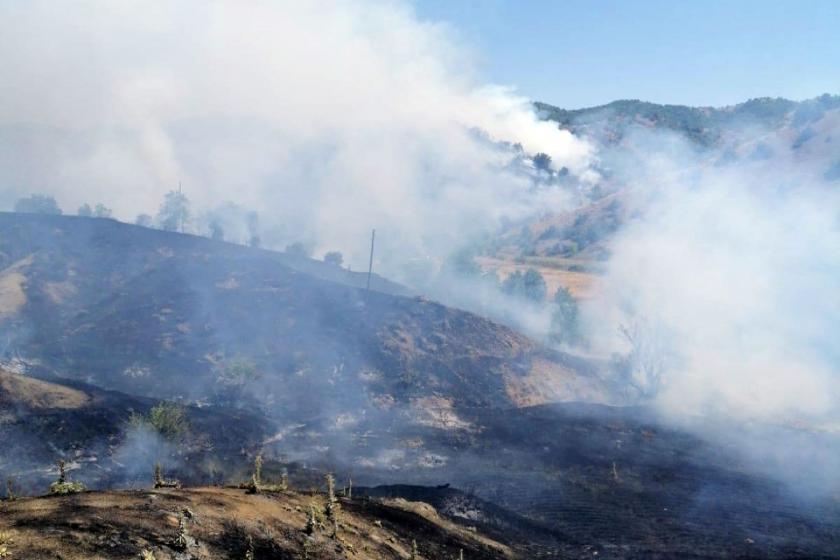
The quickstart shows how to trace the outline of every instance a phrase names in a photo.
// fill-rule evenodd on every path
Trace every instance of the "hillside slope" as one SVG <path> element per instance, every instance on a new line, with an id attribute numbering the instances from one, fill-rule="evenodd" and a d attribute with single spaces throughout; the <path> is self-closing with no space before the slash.
<path id="1" fill-rule="evenodd" d="M 0 503 L 0 537 L 12 541 L 6 546 L 14 559 L 61 558 L 67 560 L 138 558 L 143 550 L 152 552 L 157 560 L 180 558 L 245 558 L 251 542 L 255 559 L 297 558 L 371 558 L 398 559 L 408 557 L 414 540 L 422 558 L 457 558 L 460 551 L 470 559 L 503 559 L 513 557 L 513 551 L 501 543 L 453 524 L 440 516 L 428 505 L 395 500 L 377 501 L 340 499 L 336 527 L 327 521 L 310 533 L 306 528 L 310 506 L 322 512 L 326 503 L 323 495 L 306 495 L 292 491 L 269 495 L 247 495 L 241 490 L 217 488 L 89 493 L 67 497 L 30 498 Z M 189 546 L 185 549 L 176 545 L 181 518 L 185 525 Z"/>
<path id="2" fill-rule="evenodd" d="M 145 409 L 160 400 L 176 400 L 201 407 L 198 412 L 243 408 L 267 417 L 258 430 L 245 421 L 240 447 L 248 450 L 257 437 L 277 444 L 295 459 L 308 460 L 354 446 L 342 459 L 375 463 L 413 434 L 436 425 L 454 431 L 469 427 L 458 419 L 462 410 L 507 408 L 569 400 L 603 401 L 609 397 L 592 367 L 546 349 L 514 331 L 477 316 L 423 299 L 363 290 L 308 275 L 285 265 L 274 253 L 104 220 L 72 217 L 0 214 L 0 356 L 8 369 L 50 381 L 72 381 L 145 400 Z M 105 439 L 113 436 L 134 405 L 129 398 L 95 424 Z M 379 435 L 373 440 L 355 438 L 372 429 Z"/>
<path id="3" fill-rule="evenodd" d="M 2 214 L 0 218 L 0 331 L 5 359 L 19 358 L 27 367 L 107 388 L 157 398 L 211 399 L 220 395 L 220 373 L 231 361 L 245 359 L 253 363 L 259 378 L 244 389 L 245 395 L 267 403 L 305 409 L 314 385 L 337 401 L 363 407 L 385 400 L 406 403 L 413 397 L 444 396 L 466 406 L 518 405 L 509 388 L 532 371 L 536 362 L 563 380 L 563 390 L 523 394 L 527 404 L 598 396 L 597 380 L 569 370 L 562 360 L 523 336 L 487 320 L 422 299 L 365 291 L 314 277 L 285 266 L 273 253 L 103 220 L 69 217 Z"/>

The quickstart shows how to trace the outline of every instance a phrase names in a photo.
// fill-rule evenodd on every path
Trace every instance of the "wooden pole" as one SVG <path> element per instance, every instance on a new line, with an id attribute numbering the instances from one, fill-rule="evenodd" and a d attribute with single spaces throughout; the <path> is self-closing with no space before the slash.
<path id="1" fill-rule="evenodd" d="M 367 278 L 366 292 L 370 290 L 371 279 L 373 266 L 373 260 L 375 241 L 375 229 L 372 230 L 371 243 L 370 255 L 369 266 L 369 270 Z"/>

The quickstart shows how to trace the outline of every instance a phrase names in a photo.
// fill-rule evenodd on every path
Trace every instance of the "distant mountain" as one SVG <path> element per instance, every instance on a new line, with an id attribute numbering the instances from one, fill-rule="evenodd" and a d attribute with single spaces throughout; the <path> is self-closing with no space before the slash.
<path id="1" fill-rule="evenodd" d="M 826 95 L 800 102 L 777 98 L 761 98 L 721 108 L 658 104 L 635 100 L 621 100 L 597 107 L 569 110 L 538 102 L 535 106 L 541 118 L 552 121 L 593 143 L 597 151 L 601 181 L 591 186 L 578 188 L 575 208 L 559 212 L 549 212 L 508 225 L 492 243 L 491 255 L 511 259 L 576 259 L 567 266 L 580 267 L 607 257 L 609 240 L 630 217 L 643 209 L 644 204 L 629 191 L 634 165 L 641 165 L 651 150 L 656 150 L 676 138 L 682 138 L 694 157 L 686 157 L 691 165 L 724 170 L 741 165 L 778 165 L 780 169 L 796 170 L 798 178 L 828 185 L 840 184 L 840 95 Z"/>
<path id="2" fill-rule="evenodd" d="M 746 128 L 758 125 L 767 128 L 776 128 L 785 124 L 800 128 L 819 120 L 829 111 L 840 109 L 840 95 L 825 94 L 814 99 L 798 102 L 782 98 L 758 98 L 728 107 L 694 107 L 679 105 L 658 104 L 636 100 L 618 100 L 602 106 L 572 110 L 563 109 L 543 102 L 536 102 L 535 106 L 541 118 L 558 122 L 563 127 L 584 135 L 596 135 L 604 141 L 615 142 L 621 139 L 628 128 L 633 125 L 675 131 L 702 145 L 713 146 L 723 139 L 727 130 L 735 126 Z"/>

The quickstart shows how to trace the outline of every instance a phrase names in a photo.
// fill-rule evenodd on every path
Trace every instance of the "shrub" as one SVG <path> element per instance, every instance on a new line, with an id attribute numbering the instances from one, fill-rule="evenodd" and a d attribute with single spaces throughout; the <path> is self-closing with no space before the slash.
<path id="1" fill-rule="evenodd" d="M 341 267 L 343 263 L 343 256 L 341 252 L 335 251 L 330 251 L 325 254 L 323 258 L 324 262 L 333 266 Z"/>
<path id="2" fill-rule="evenodd" d="M 310 252 L 303 243 L 299 242 L 295 242 L 286 246 L 285 250 L 286 254 L 292 257 L 299 258 L 307 258 L 310 256 Z"/>
<path id="3" fill-rule="evenodd" d="M 261 375 L 254 362 L 244 358 L 236 358 L 226 363 L 220 370 L 216 380 L 218 385 L 217 390 L 218 398 L 221 404 L 232 406 L 239 405 L 244 397 L 248 386 L 261 377 Z"/>
<path id="4" fill-rule="evenodd" d="M 78 493 L 86 491 L 86 488 L 84 484 L 80 482 L 71 482 L 67 480 L 65 467 L 65 463 L 62 459 L 58 461 L 59 475 L 58 480 L 50 485 L 49 492 L 52 495 L 64 495 Z"/>
<path id="5" fill-rule="evenodd" d="M 188 432 L 189 424 L 184 407 L 174 403 L 168 402 L 161 402 L 150 410 L 148 422 L 153 428 L 165 438 L 172 440 L 177 439 L 183 436 Z"/>

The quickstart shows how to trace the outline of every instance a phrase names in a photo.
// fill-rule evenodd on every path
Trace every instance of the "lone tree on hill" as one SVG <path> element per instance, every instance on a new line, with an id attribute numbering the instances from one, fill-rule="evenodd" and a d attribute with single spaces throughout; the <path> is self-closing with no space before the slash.
<path id="1" fill-rule="evenodd" d="M 184 227 L 189 217 L 189 202 L 187 198 L 180 190 L 172 191 L 166 194 L 158 212 L 157 221 L 162 230 L 169 231 L 184 231 Z"/>

